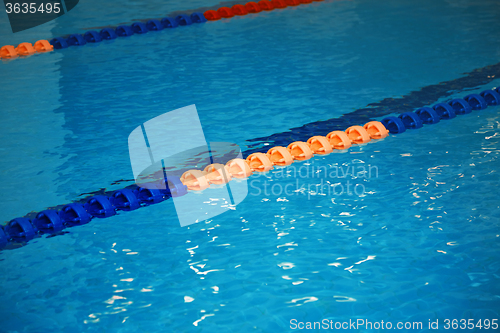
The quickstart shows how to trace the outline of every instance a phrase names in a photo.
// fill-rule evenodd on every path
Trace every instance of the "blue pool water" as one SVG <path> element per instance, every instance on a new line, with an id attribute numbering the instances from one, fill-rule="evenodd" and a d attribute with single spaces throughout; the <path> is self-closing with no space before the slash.
<path id="1" fill-rule="evenodd" d="M 442 329 L 445 319 L 500 319 L 499 201 L 497 197 L 500 128 L 499 107 L 491 107 L 447 121 L 291 166 L 249 178 L 249 196 L 230 212 L 185 228 L 178 227 L 172 200 L 70 229 L 62 236 L 38 238 L 22 248 L 0 251 L 0 331 L 5 332 L 248 332 L 293 332 L 290 321 L 344 321 L 364 319 L 374 322 L 423 322 L 439 320 Z M 1 75 L 16 80 L 0 82 L 2 158 L 0 191 L 5 194 L 0 206 L 2 221 L 79 199 L 96 190 L 124 188 L 132 177 L 126 138 L 136 126 L 160 114 L 190 104 L 196 104 L 207 140 L 235 142 L 245 151 L 259 142 L 252 141 L 310 123 L 336 118 L 388 98 L 397 99 L 428 86 L 456 80 L 467 73 L 499 62 L 498 28 L 500 7 L 496 1 L 391 1 L 380 3 L 341 0 L 320 2 L 302 6 L 69 49 L 0 64 Z M 81 4 L 44 31 L 38 26 L 34 40 L 72 33 L 88 28 L 159 16 L 164 13 L 218 4 L 214 2 L 173 3 L 142 7 L 132 1 L 105 14 L 91 1 Z M 446 96 L 437 96 L 433 103 L 500 86 L 500 81 L 493 76 L 484 84 L 454 84 Z M 19 43 L 34 33 L 9 34 L 2 21 L 2 44 Z M 387 111 L 398 114 L 398 107 Z"/>

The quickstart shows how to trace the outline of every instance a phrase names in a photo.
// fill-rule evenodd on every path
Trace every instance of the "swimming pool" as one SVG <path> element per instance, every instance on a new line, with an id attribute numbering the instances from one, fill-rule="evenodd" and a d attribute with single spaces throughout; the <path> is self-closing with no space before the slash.
<path id="1" fill-rule="evenodd" d="M 171 332 L 294 331 L 291 320 L 304 323 L 326 319 L 338 322 L 361 319 L 377 322 L 427 322 L 448 319 L 499 319 L 498 198 L 498 106 L 361 146 L 251 178 L 248 198 L 231 211 L 205 222 L 180 229 L 171 200 L 70 229 L 62 236 L 39 238 L 18 249 L 1 251 L 1 311 L 4 332 L 77 331 Z M 494 1 L 387 2 L 378 5 L 368 1 L 324 1 L 305 6 L 115 40 L 2 63 L 2 76 L 17 79 L 2 83 L 3 119 L 2 193 L 9 193 L 1 204 L 3 221 L 73 201 L 101 189 L 114 190 L 132 183 L 126 140 L 131 130 L 154 116 L 195 102 L 208 141 L 235 141 L 245 152 L 307 133 L 311 125 L 322 131 L 321 120 L 337 119 L 359 125 L 372 109 L 381 108 L 393 114 L 499 86 L 499 80 L 489 74 L 478 80 L 464 74 L 499 63 L 498 6 Z M 52 23 L 53 36 L 82 31 L 86 28 L 157 16 L 152 5 L 139 15 L 133 1 L 107 16 L 96 14 L 90 1 Z M 157 8 L 163 12 L 202 7 L 205 2 L 179 3 Z M 328 193 L 328 183 L 344 185 L 345 193 Z M 347 181 L 358 190 L 347 194 Z M 444 81 L 448 91 L 436 93 Z"/>

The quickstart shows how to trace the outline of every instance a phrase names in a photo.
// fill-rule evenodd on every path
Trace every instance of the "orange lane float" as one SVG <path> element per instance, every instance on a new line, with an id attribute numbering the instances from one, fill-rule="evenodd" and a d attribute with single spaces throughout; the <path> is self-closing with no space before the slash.
<path id="1" fill-rule="evenodd" d="M 244 5 L 238 4 L 235 5 L 231 7 L 232 12 L 236 15 L 243 16 L 241 15 L 246 15 L 248 14 L 248 10 L 247 9 Z"/>
<path id="2" fill-rule="evenodd" d="M 309 138 L 307 142 L 307 143 L 311 149 L 314 154 L 325 155 L 329 154 L 333 152 L 333 150 L 332 146 L 327 138 L 323 136 L 314 136 L 310 138 Z"/>
<path id="3" fill-rule="evenodd" d="M 30 43 L 25 42 L 21 43 L 16 47 L 10 45 L 6 45 L 0 48 L 0 58 L 10 59 L 15 58 L 19 56 L 27 56 L 32 55 L 36 53 L 40 53 L 53 51 L 53 46 L 46 40 L 39 40 L 33 45 Z"/>
<path id="4" fill-rule="evenodd" d="M 332 146 L 332 148 L 341 150 L 350 148 L 351 146 L 351 141 L 347 134 L 345 132 L 341 131 L 332 131 L 326 136 Z"/>
<path id="5" fill-rule="evenodd" d="M 348 149 L 353 142 L 357 144 L 368 142 L 373 138 L 384 138 L 388 136 L 388 131 L 382 123 L 376 121 L 372 121 L 362 126 L 351 126 L 345 132 L 341 131 L 332 131 L 326 136 L 314 136 L 308 139 L 307 142 L 298 141 L 290 143 L 287 148 L 280 146 L 270 148 L 266 154 L 262 153 L 254 153 L 248 156 L 245 160 L 240 158 L 236 158 L 229 161 L 225 165 L 216 163 L 208 165 L 203 171 L 197 170 L 190 170 L 185 172 L 180 178 L 182 183 L 187 186 L 189 190 L 199 191 L 207 188 L 212 184 L 224 184 L 228 182 L 233 178 L 247 178 L 252 175 L 253 171 L 260 172 L 265 172 L 273 169 L 274 165 L 279 166 L 287 166 L 292 164 L 296 160 L 307 160 L 313 157 L 314 154 L 321 155 L 329 154 L 335 149 Z"/>
<path id="6" fill-rule="evenodd" d="M 382 139 L 386 137 L 387 137 L 389 132 L 381 122 L 376 121 L 372 121 L 367 123 L 363 126 L 365 129 L 369 134 L 372 139 Z"/>
<path id="7" fill-rule="evenodd" d="M 221 17 L 219 13 L 217 11 L 213 10 L 208 10 L 203 13 L 203 14 L 205 18 L 209 21 L 213 21 L 221 19 Z"/>
<path id="8" fill-rule="evenodd" d="M 363 127 L 359 126 L 351 126 L 345 131 L 353 143 L 358 144 L 366 143 L 370 141 L 371 141 L 370 135 L 368 133 Z"/>
<path id="9" fill-rule="evenodd" d="M 284 166 L 291 165 L 293 162 L 293 157 L 289 151 L 284 147 L 280 146 L 276 146 L 268 150 L 267 155 L 271 162 L 275 165 L 280 166 Z"/>
<path id="10" fill-rule="evenodd" d="M 15 49 L 14 46 L 10 45 L 6 45 L 1 48 L 0 49 L 0 57 L 5 59 L 14 58 L 18 56 L 18 54 Z"/>
<path id="11" fill-rule="evenodd" d="M 296 141 L 288 145 L 287 150 L 288 148 L 288 150 L 295 160 L 307 160 L 313 157 L 313 153 L 311 149 L 307 143 L 305 142 L 300 141 Z"/>
<path id="12" fill-rule="evenodd" d="M 250 155 L 249 155 L 246 160 L 249 166 L 252 171 L 263 172 L 265 172 L 274 169 L 273 164 L 265 153 L 254 153 Z"/>
<path id="13" fill-rule="evenodd" d="M 36 42 L 35 41 L 34 47 L 37 52 L 48 52 L 53 51 L 53 46 L 46 40 L 40 40 Z"/>
<path id="14" fill-rule="evenodd" d="M 204 170 L 205 176 L 209 182 L 211 184 L 215 184 L 219 185 L 224 184 L 230 181 L 232 177 L 226 166 L 222 164 L 215 163 L 207 166 Z"/>
<path id="15" fill-rule="evenodd" d="M 18 54 L 24 56 L 32 55 L 33 54 L 37 52 L 31 43 L 24 42 L 26 43 L 20 43 L 16 49 L 15 49 Z"/>
<path id="16" fill-rule="evenodd" d="M 197 170 L 187 170 L 189 171 L 184 172 L 180 178 L 181 182 L 188 187 L 189 191 L 190 190 L 198 191 L 203 190 L 209 187 L 209 183 L 203 171 Z"/>
<path id="17" fill-rule="evenodd" d="M 229 172 L 233 177 L 238 178 L 247 178 L 252 175 L 253 172 L 248 164 L 244 159 L 237 158 L 232 160 L 231 160 L 226 163 L 226 166 Z"/>

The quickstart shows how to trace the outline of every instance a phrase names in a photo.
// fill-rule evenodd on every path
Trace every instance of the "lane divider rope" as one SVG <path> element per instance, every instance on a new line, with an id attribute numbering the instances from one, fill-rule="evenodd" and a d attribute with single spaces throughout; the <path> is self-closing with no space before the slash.
<path id="1" fill-rule="evenodd" d="M 152 31 L 159 31 L 167 29 L 175 28 L 179 26 L 188 26 L 194 23 L 203 23 L 232 17 L 258 13 L 262 11 L 268 11 L 315 2 L 319 2 L 324 0 L 262 0 L 257 2 L 249 2 L 244 5 L 238 4 L 228 7 L 221 7 L 216 10 L 208 10 L 203 13 L 195 12 L 191 14 L 182 14 L 178 15 L 174 18 L 170 17 L 166 17 L 160 20 L 152 19 L 145 23 L 141 22 L 136 22 L 130 25 L 121 25 L 115 28 L 103 28 L 99 32 L 94 30 L 85 32 L 84 34 L 71 34 L 68 38 L 60 37 L 53 38 L 49 41 L 45 40 L 39 40 L 33 45 L 27 42 L 21 43 L 16 47 L 12 45 L 5 45 L 0 48 L 0 58 L 5 59 L 14 59 L 20 56 L 27 57 L 37 53 L 51 52 L 55 49 L 63 49 L 73 46 L 83 46 L 89 43 L 98 43 L 104 40 L 111 40 L 121 37 L 128 37 L 137 34 L 145 34 Z"/>
<path id="2" fill-rule="evenodd" d="M 490 90 L 486 90 L 478 94 L 470 94 L 461 99 L 454 99 L 444 103 L 438 103 L 431 107 L 422 107 L 413 112 L 404 112 L 397 117 L 389 116 L 379 121 L 371 121 L 362 126 L 352 126 L 343 131 L 332 131 L 325 136 L 317 135 L 310 138 L 306 142 L 298 141 L 290 143 L 286 148 L 281 146 L 272 147 L 265 153 L 254 153 L 243 159 L 232 159 L 225 164 L 210 164 L 202 170 L 187 170 L 180 178 L 170 177 L 165 180 L 166 189 L 156 189 L 137 187 L 133 190 L 128 188 L 115 191 L 111 196 L 99 195 L 90 198 L 85 204 L 73 203 L 66 205 L 60 210 L 45 210 L 37 214 L 33 220 L 26 218 L 18 218 L 11 220 L 5 227 L 0 225 L 0 250 L 9 244 L 24 243 L 42 234 L 57 234 L 65 228 L 89 223 L 94 218 L 105 218 L 116 215 L 117 211 L 129 211 L 161 202 L 171 197 L 178 197 L 188 194 L 188 190 L 197 191 L 209 188 L 211 184 L 218 185 L 229 182 L 233 178 L 248 178 L 255 172 L 268 172 L 276 166 L 285 167 L 295 162 L 311 159 L 315 155 L 326 155 L 332 153 L 334 149 L 344 150 L 349 148 L 354 144 L 361 144 L 386 138 L 389 134 L 399 134 L 408 130 L 422 128 L 424 124 L 433 124 L 478 110 L 500 105 L 500 87 Z"/>

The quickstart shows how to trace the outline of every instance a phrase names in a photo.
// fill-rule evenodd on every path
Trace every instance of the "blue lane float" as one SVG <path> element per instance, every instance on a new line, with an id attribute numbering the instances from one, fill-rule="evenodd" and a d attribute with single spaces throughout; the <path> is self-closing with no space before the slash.
<path id="1" fill-rule="evenodd" d="M 85 209 L 81 204 L 76 203 L 72 203 L 63 207 L 59 213 L 60 216 L 64 224 L 70 226 L 81 225 L 86 224 L 90 221 L 92 217 Z"/>
<path id="2" fill-rule="evenodd" d="M 403 122 L 400 118 L 392 116 L 383 119 L 381 122 L 391 134 L 398 134 L 402 133 L 406 131 L 406 128 Z"/>
<path id="3" fill-rule="evenodd" d="M 7 223 L 6 230 L 7 235 L 10 239 L 19 242 L 26 242 L 32 239 L 37 235 L 37 231 L 28 218 L 17 218 Z"/>
<path id="4" fill-rule="evenodd" d="M 203 23 L 207 22 L 207 20 L 203 14 L 204 13 L 195 12 L 190 15 L 190 18 L 193 23 Z"/>
<path id="5" fill-rule="evenodd" d="M 108 28 L 103 28 L 99 33 L 102 39 L 105 40 L 112 40 L 117 38 L 118 37 L 114 29 Z"/>
<path id="6" fill-rule="evenodd" d="M 162 25 L 160 21 L 154 19 L 152 20 L 147 21 L 146 26 L 149 31 L 159 31 L 164 29 L 164 26 Z"/>
<path id="7" fill-rule="evenodd" d="M 478 94 L 471 94 L 464 97 L 464 100 L 471 106 L 472 110 L 482 110 L 486 108 L 487 106 L 487 104 L 483 97 Z"/>
<path id="8" fill-rule="evenodd" d="M 140 201 L 136 196 L 132 190 L 128 189 L 123 189 L 114 192 L 110 198 L 110 201 L 117 210 L 129 211 L 137 209 L 141 207 Z"/>
<path id="9" fill-rule="evenodd" d="M 497 92 L 493 90 L 485 90 L 479 94 L 485 101 L 488 106 L 493 106 L 500 105 L 500 94 Z"/>
<path id="10" fill-rule="evenodd" d="M 435 105 L 434 104 L 433 108 L 437 113 L 441 119 L 451 119 L 455 117 L 456 117 L 456 115 L 453 108 L 448 104 L 446 103 L 439 103 Z"/>
<path id="11" fill-rule="evenodd" d="M 164 28 L 170 29 L 171 28 L 175 28 L 179 26 L 178 22 L 173 18 L 166 17 L 161 20 L 161 24 L 162 24 Z"/>
<path id="12" fill-rule="evenodd" d="M 39 212 L 32 221 L 26 218 L 18 218 L 11 221 L 4 228 L 0 226 L 0 249 L 4 248 L 10 242 L 21 243 L 25 243 L 32 239 L 38 235 L 60 233 L 65 227 L 72 227 L 87 224 L 94 218 L 106 218 L 116 215 L 117 211 L 128 211 L 135 210 L 141 207 L 159 203 L 171 197 L 179 197 L 187 194 L 187 187 L 176 177 L 170 177 L 165 181 L 166 189 L 144 188 L 135 186 L 115 191 L 109 197 L 105 195 L 97 195 L 89 198 L 85 204 L 73 203 L 64 206 L 60 211 L 52 210 L 46 210 Z"/>
<path id="13" fill-rule="evenodd" d="M 417 129 L 422 127 L 423 123 L 421 119 L 416 113 L 412 112 L 406 112 L 398 116 L 398 117 L 403 123 L 406 129 Z"/>
<path id="14" fill-rule="evenodd" d="M 115 209 L 111 203 L 108 197 L 103 195 L 98 195 L 90 198 L 84 206 L 85 210 L 91 215 L 98 218 L 104 218 L 112 216 L 116 214 Z"/>
<path id="15" fill-rule="evenodd" d="M 144 34 L 148 32 L 149 31 L 144 23 L 140 22 L 136 22 L 131 25 L 131 28 L 135 34 Z"/>
<path id="16" fill-rule="evenodd" d="M 115 31 L 118 37 L 128 37 L 133 35 L 134 33 L 131 27 L 126 25 L 121 25 L 116 28 Z"/>
<path id="17" fill-rule="evenodd" d="M 102 41 L 102 38 L 100 34 L 96 31 L 87 31 L 83 36 L 84 40 L 89 43 L 97 43 Z"/>
<path id="18" fill-rule="evenodd" d="M 179 15 L 174 18 L 165 17 L 160 20 L 154 19 L 149 20 L 145 23 L 141 22 L 136 22 L 130 25 L 121 25 L 115 28 L 104 28 L 98 32 L 96 31 L 88 31 L 84 34 L 71 34 L 68 38 L 58 37 L 52 39 L 48 42 L 56 49 L 64 49 L 70 46 L 82 46 L 88 43 L 97 43 L 103 40 L 112 40 L 118 37 L 128 37 L 137 34 L 144 34 L 150 31 L 159 31 L 180 26 L 186 26 L 191 25 L 194 23 L 204 23 L 208 21 L 202 13 L 196 12 L 190 15 L 184 14 Z"/>
<path id="19" fill-rule="evenodd" d="M 64 49 L 69 47 L 68 43 L 67 43 L 66 39 L 65 39 L 61 37 L 57 37 L 52 39 L 48 42 L 55 48 L 53 49 Z"/>
<path id="20" fill-rule="evenodd" d="M 164 196 L 160 190 L 158 189 L 154 189 L 144 188 L 140 187 L 134 191 L 134 193 L 141 203 L 148 205 L 156 204 L 165 200 Z"/>
<path id="21" fill-rule="evenodd" d="M 415 112 L 421 119 L 424 124 L 435 124 L 439 122 L 440 121 L 440 117 L 437 112 L 433 109 L 429 107 L 424 107 L 417 109 Z"/>
<path id="22" fill-rule="evenodd" d="M 193 23 L 190 17 L 191 16 L 189 16 L 185 14 L 180 14 L 182 15 L 178 15 L 175 19 L 180 26 L 185 26 L 190 25 Z"/>
<path id="23" fill-rule="evenodd" d="M 87 44 L 87 43 L 81 34 L 71 34 L 67 39 L 67 41 L 68 45 L 73 46 L 82 46 Z"/>
<path id="24" fill-rule="evenodd" d="M 454 99 L 448 102 L 448 103 L 453 109 L 455 113 L 460 115 L 467 114 L 472 112 L 472 109 L 470 105 L 463 99 Z"/>
<path id="25" fill-rule="evenodd" d="M 166 183 L 165 195 L 173 197 L 179 197 L 187 194 L 188 189 L 186 185 L 183 184 L 179 178 L 169 177 Z"/>
<path id="26" fill-rule="evenodd" d="M 64 224 L 57 211 L 51 210 L 46 210 L 37 214 L 35 219 L 31 222 L 40 232 L 45 233 L 53 233 L 58 232 L 64 229 Z"/>

